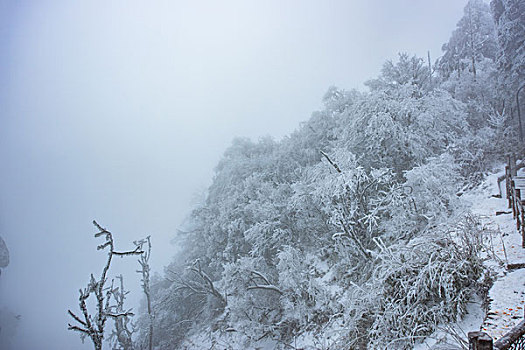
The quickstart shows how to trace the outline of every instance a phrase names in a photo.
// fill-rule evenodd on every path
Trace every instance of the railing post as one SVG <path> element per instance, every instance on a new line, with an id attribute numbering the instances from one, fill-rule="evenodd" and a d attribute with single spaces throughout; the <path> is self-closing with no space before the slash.
<path id="1" fill-rule="evenodd" d="M 493 340 L 488 334 L 484 333 L 479 337 L 478 338 L 478 348 L 475 350 L 493 350 Z"/>
<path id="2" fill-rule="evenodd" d="M 487 334 L 483 332 L 477 331 L 473 332 L 469 332 L 468 334 L 469 346 L 469 350 L 493 350 L 493 339 Z"/>
<path id="3" fill-rule="evenodd" d="M 505 173 L 506 189 L 506 198 L 509 199 L 509 185 L 508 187 L 509 181 L 509 168 L 507 164 L 505 167 Z"/>
<path id="4" fill-rule="evenodd" d="M 515 189 L 515 185 L 514 180 L 511 179 L 511 195 L 513 219 L 516 219 L 518 215 L 517 208 L 516 198 L 517 194 L 517 190 Z"/>
<path id="5" fill-rule="evenodd" d="M 477 343 L 477 338 L 479 337 L 479 333 L 482 333 L 478 331 L 472 331 L 474 332 L 469 332 L 468 334 L 469 350 L 476 350 L 476 345 L 477 347 L 476 341 Z"/>
<path id="6" fill-rule="evenodd" d="M 522 248 L 525 248 L 525 209 L 524 207 L 525 201 L 521 201 L 521 198 L 520 200 L 520 217 L 521 225 L 519 229 L 522 236 Z"/>
<path id="7" fill-rule="evenodd" d="M 521 194 L 521 190 L 518 188 L 516 188 L 516 183 L 512 182 L 512 187 L 514 190 L 514 206 L 516 209 L 516 214 L 514 217 L 516 220 L 516 230 L 519 230 L 521 225 L 520 220 L 520 212 Z"/>
<path id="8" fill-rule="evenodd" d="M 520 130 L 520 140 L 522 144 L 523 142 L 523 133 L 521 117 L 520 109 L 519 94 L 521 90 L 525 87 L 525 84 L 519 87 L 516 93 L 516 102 L 518 114 L 518 121 Z"/>
<path id="9" fill-rule="evenodd" d="M 511 159 L 511 165 L 510 163 L 511 171 L 511 176 L 513 177 L 517 176 L 516 158 L 516 156 L 513 152 Z"/>
<path id="10" fill-rule="evenodd" d="M 511 159 L 510 154 L 507 158 L 507 165 L 505 169 L 506 171 L 506 185 L 508 204 L 508 208 L 511 208 L 511 183 L 510 185 L 511 177 Z"/>

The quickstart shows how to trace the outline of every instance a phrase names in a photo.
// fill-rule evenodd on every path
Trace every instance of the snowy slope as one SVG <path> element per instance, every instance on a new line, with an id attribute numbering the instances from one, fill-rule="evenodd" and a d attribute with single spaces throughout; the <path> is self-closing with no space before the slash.
<path id="1" fill-rule="evenodd" d="M 464 214 L 470 212 L 481 220 L 485 233 L 486 259 L 485 263 L 494 271 L 494 282 L 488 293 L 488 300 L 482 300 L 474 294 L 470 303 L 467 308 L 467 314 L 458 323 L 442 325 L 436 332 L 414 347 L 415 350 L 442 349 L 465 349 L 469 347 L 466 341 L 468 332 L 472 331 L 483 330 L 495 339 L 499 338 L 523 319 L 525 299 L 525 269 L 510 271 L 506 268 L 509 263 L 525 263 L 525 249 L 521 248 L 521 237 L 516 228 L 516 224 L 508 207 L 504 192 L 502 198 L 496 198 L 492 196 L 499 193 L 497 186 L 497 178 L 502 173 L 490 175 L 477 189 L 466 192 L 461 198 L 466 202 Z M 307 349 L 332 349 L 345 326 L 337 323 L 329 323 L 323 335 L 307 332 L 297 339 L 292 347 Z M 187 339 L 181 348 L 212 348 L 216 346 L 226 348 L 240 349 L 245 347 L 244 339 L 235 332 L 225 334 L 219 339 L 212 339 L 211 334 L 200 334 Z M 259 349 L 271 349 L 283 345 L 267 339 L 258 343 Z M 503 193 L 505 184 L 503 181 L 502 188 Z"/>
<path id="2" fill-rule="evenodd" d="M 487 263 L 492 263 L 498 274 L 495 282 L 489 292 L 489 308 L 481 329 L 490 335 L 495 339 L 499 338 L 523 319 L 525 298 L 525 269 L 509 270 L 505 268 L 507 264 L 520 263 L 525 263 L 525 250 L 521 246 L 521 236 L 516 227 L 516 223 L 511 214 L 496 215 L 497 211 L 512 212 L 508 207 L 508 203 L 505 197 L 505 182 L 501 184 L 503 196 L 500 200 L 489 195 L 498 193 L 497 182 L 497 176 L 503 174 L 496 174 L 489 177 L 481 188 L 471 194 L 468 198 L 472 203 L 472 211 L 483 219 L 489 230 L 493 256 Z"/>
<path id="3" fill-rule="evenodd" d="M 482 301 L 475 297 L 469 306 L 467 315 L 459 322 L 455 324 L 444 325 L 441 329 L 414 348 L 415 350 L 432 349 L 459 349 L 466 345 L 467 333 L 471 331 L 481 330 L 487 333 L 495 339 L 498 339 L 523 319 L 525 303 L 525 269 L 507 270 L 507 264 L 518 263 L 525 263 L 525 249 L 521 248 L 521 236 L 516 229 L 516 223 L 508 206 L 505 196 L 505 182 L 501 183 L 502 198 L 497 198 L 492 195 L 498 195 L 497 178 L 503 174 L 499 173 L 488 177 L 481 186 L 463 195 L 468 204 L 469 210 L 481 220 L 487 234 L 485 239 L 487 259 L 485 263 L 495 271 L 495 280 L 488 294 L 488 311 L 484 307 Z"/>

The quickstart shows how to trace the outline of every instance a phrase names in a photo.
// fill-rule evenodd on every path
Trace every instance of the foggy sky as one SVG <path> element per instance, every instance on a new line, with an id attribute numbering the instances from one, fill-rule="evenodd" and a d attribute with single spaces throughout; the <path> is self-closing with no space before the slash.
<path id="1" fill-rule="evenodd" d="M 425 57 L 428 49 L 434 61 L 440 54 L 441 45 L 447 41 L 462 13 L 465 0 L 257 1 L 0 1 L 0 233 L 9 247 L 12 262 L 0 277 L 0 303 L 22 315 L 15 349 L 91 348 L 90 344 L 82 347 L 77 335 L 67 330 L 67 308 L 77 309 L 78 289 L 85 286 L 91 272 L 99 274 L 106 253 L 95 251 L 100 241 L 93 237 L 93 218 L 113 232 L 118 248 L 130 248 L 133 240 L 152 234 L 154 270 L 161 272 L 177 248 L 168 244 L 191 206 L 192 198 L 210 183 L 215 165 L 234 136 L 260 137 L 269 134 L 277 139 L 291 132 L 321 106 L 320 99 L 329 86 L 363 89 L 363 81 L 377 76 L 385 59 L 395 59 L 400 51 Z M 117 263 L 113 272 L 126 271 L 135 303 L 139 296 L 135 258 Z"/>

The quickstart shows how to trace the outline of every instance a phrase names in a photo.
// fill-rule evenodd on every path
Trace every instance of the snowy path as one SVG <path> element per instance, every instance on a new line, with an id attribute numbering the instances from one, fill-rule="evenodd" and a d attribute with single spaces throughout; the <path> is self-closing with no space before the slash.
<path id="1" fill-rule="evenodd" d="M 468 331 L 483 330 L 496 340 L 506 333 L 523 319 L 525 304 L 525 269 L 508 271 L 505 266 L 509 263 L 525 263 L 525 249 L 521 248 L 521 236 L 516 229 L 516 223 L 511 214 L 513 213 L 496 215 L 496 212 L 512 212 L 507 207 L 507 201 L 505 197 L 505 182 L 502 183 L 503 198 L 496 198 L 491 196 L 499 193 L 497 186 L 497 177 L 503 174 L 493 174 L 487 178 L 481 186 L 464 194 L 463 198 L 466 203 L 466 210 L 471 212 L 480 218 L 487 233 L 486 242 L 488 247 L 486 264 L 492 267 L 497 274 L 493 285 L 488 293 L 489 302 L 487 314 L 483 309 L 482 302 L 478 297 L 467 306 L 467 315 L 459 322 L 442 326 L 439 330 L 429 337 L 422 343 L 415 346 L 413 350 L 444 349 L 462 349 L 458 344 L 458 339 L 466 340 Z"/>
<path id="2" fill-rule="evenodd" d="M 498 273 L 495 282 L 489 292 L 490 303 L 487 317 L 480 328 L 495 339 L 498 339 L 521 321 L 524 315 L 525 293 L 525 269 L 510 271 L 506 270 L 504 265 L 511 263 L 525 263 L 525 250 L 521 246 L 521 236 L 516 229 L 516 224 L 511 214 L 504 214 L 496 216 L 497 211 L 511 212 L 507 207 L 507 202 L 504 191 L 505 182 L 502 183 L 503 199 L 495 198 L 490 195 L 498 193 L 497 182 L 497 176 L 502 174 L 495 174 L 488 177 L 481 187 L 467 195 L 465 199 L 472 203 L 471 209 L 474 214 L 479 216 L 489 233 L 488 243 L 491 248 L 488 254 L 494 257 L 486 263 L 495 267 Z"/>

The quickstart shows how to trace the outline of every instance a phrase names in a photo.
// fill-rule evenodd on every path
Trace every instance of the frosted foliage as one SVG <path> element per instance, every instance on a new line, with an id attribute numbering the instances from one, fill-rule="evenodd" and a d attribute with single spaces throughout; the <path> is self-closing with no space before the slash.
<path id="1" fill-rule="evenodd" d="M 269 268 L 261 259 L 253 258 L 242 258 L 235 263 L 225 265 L 224 274 L 222 281 L 223 288 L 228 292 L 228 305 L 225 314 L 229 316 L 225 319 L 230 327 L 241 333 L 249 339 L 254 340 L 277 332 L 277 326 L 280 316 L 279 299 L 282 292 L 274 283 L 276 279 L 272 274 Z"/>
<path id="2" fill-rule="evenodd" d="M 323 102 L 325 107 L 325 111 L 329 116 L 333 116 L 344 111 L 354 103 L 355 103 L 361 95 L 356 91 L 347 91 L 339 89 L 335 86 L 331 86 L 328 90 L 323 97 Z M 315 114 L 310 122 L 315 119 Z"/>
<path id="3" fill-rule="evenodd" d="M 498 61 L 507 85 L 506 87 L 513 93 L 522 84 L 525 77 L 525 4 L 522 0 L 492 0 L 491 6 L 496 24 L 499 46 Z"/>
<path id="4" fill-rule="evenodd" d="M 384 167 L 392 168 L 398 174 L 422 162 L 428 157 L 439 155 L 448 147 L 452 146 L 461 136 L 470 134 L 466 121 L 466 115 L 463 104 L 455 100 L 447 93 L 443 91 L 434 91 L 418 98 L 416 87 L 409 85 L 402 85 L 397 89 L 395 94 L 388 94 L 383 91 L 373 92 L 365 99 L 350 110 L 343 131 L 346 146 L 356 154 L 364 158 L 365 163 L 377 168 Z"/>
<path id="5" fill-rule="evenodd" d="M 462 203 L 457 195 L 460 181 L 459 168 L 450 154 L 444 154 L 438 157 L 429 158 L 426 163 L 408 170 L 404 174 L 406 181 L 395 190 L 391 192 L 391 199 L 389 207 L 389 219 L 380 221 L 384 231 L 396 233 L 391 238 L 409 239 L 422 230 L 440 223 L 444 221 L 456 211 L 462 207 Z"/>
<path id="6" fill-rule="evenodd" d="M 397 90 L 399 86 L 406 85 L 410 85 L 418 90 L 420 89 L 427 88 L 430 82 L 429 79 L 429 71 L 427 66 L 425 66 L 423 59 L 416 56 L 411 57 L 405 53 L 400 53 L 398 62 L 394 62 L 390 60 L 384 64 L 379 78 L 370 80 L 364 83 L 373 90 L 384 90 L 393 93 Z"/>
<path id="7" fill-rule="evenodd" d="M 439 157 L 429 159 L 426 164 L 416 167 L 405 173 L 406 181 L 405 186 L 412 191 L 410 196 L 413 201 L 415 212 L 420 216 L 433 223 L 440 222 L 451 214 L 459 205 L 459 200 L 456 194 L 458 190 L 459 168 L 455 163 L 453 157 L 448 154 L 444 154 Z"/>
<path id="8" fill-rule="evenodd" d="M 151 284 L 155 334 L 154 347 L 165 349 L 185 348 L 298 348 L 302 347 L 343 348 L 407 349 L 418 339 L 433 331 L 438 323 L 460 318 L 470 295 L 479 289 L 484 274 L 479 253 L 479 228 L 475 220 L 457 222 L 466 213 L 461 194 L 482 178 L 504 145 L 515 138 L 515 121 L 501 103 L 502 93 L 495 77 L 501 74 L 500 66 L 493 61 L 498 50 L 487 6 L 482 1 L 471 0 L 438 65 L 437 72 L 432 72 L 421 58 L 400 53 L 398 60 L 386 62 L 379 77 L 368 82 L 369 92 L 359 92 L 330 87 L 322 99 L 323 107 L 291 134 L 278 141 L 266 137 L 257 141 L 235 139 L 215 169 L 215 176 L 204 201 L 191 213 L 189 229 L 179 233 L 176 242 L 182 248 L 163 276 Z M 147 334 L 146 322 L 140 322 L 141 334 Z"/>
<path id="9" fill-rule="evenodd" d="M 476 76 L 469 74 L 468 68 L 463 68 L 459 75 L 452 75 L 443 83 L 442 87 L 451 93 L 457 99 L 465 103 L 467 108 L 468 118 L 467 120 L 470 126 L 477 128 L 489 126 L 490 116 L 496 109 L 498 103 L 497 98 L 500 96 L 494 96 L 493 92 L 498 91 L 497 83 L 498 75 L 496 63 L 491 59 L 483 58 L 477 62 L 477 72 Z"/>
<path id="10" fill-rule="evenodd" d="M 279 272 L 279 283 L 285 291 L 281 299 L 282 306 L 285 316 L 282 322 L 288 326 L 293 333 L 297 334 L 306 330 L 316 329 L 327 321 L 328 315 L 336 313 L 338 306 L 325 282 L 321 277 L 323 274 L 322 264 L 315 255 L 307 254 L 292 247 L 287 246 L 278 254 L 279 262 L 277 268 Z"/>
<path id="11" fill-rule="evenodd" d="M 495 60 L 497 53 L 497 43 L 495 26 L 491 14 L 489 6 L 482 0 L 469 0 L 464 9 L 464 14 L 458 23 L 448 43 L 443 45 L 444 55 L 439 59 L 438 66 L 440 71 L 444 76 L 449 77 L 454 71 L 459 76 L 464 73 L 476 76 L 478 68 L 477 64 L 485 58 Z"/>
<path id="12" fill-rule="evenodd" d="M 4 268 L 8 266 L 9 262 L 9 252 L 6 244 L 4 240 L 0 236 L 0 268 Z"/>
<path id="13" fill-rule="evenodd" d="M 469 74 L 469 68 L 463 67 L 456 75 L 452 75 L 444 81 L 442 87 L 451 93 L 454 97 L 463 102 L 468 104 L 469 102 L 474 100 L 478 102 L 482 102 L 482 106 L 478 107 L 486 107 L 488 103 L 490 103 L 494 96 L 486 92 L 495 88 L 496 80 L 498 73 L 496 64 L 492 59 L 482 58 L 477 62 L 477 74 L 474 78 L 473 74 Z M 466 60 L 464 64 L 469 64 Z"/>
<path id="14" fill-rule="evenodd" d="M 479 255 L 481 248 L 481 231 L 476 220 L 469 217 L 452 226 L 452 231 L 435 230 L 427 235 L 416 238 L 407 244 L 397 244 L 387 247 L 383 245 L 379 257 L 380 263 L 376 268 L 372 278 L 361 291 L 363 300 L 369 301 L 370 329 L 370 344 L 371 348 L 411 349 L 415 340 L 432 332 L 439 323 L 455 320 L 464 314 L 466 305 L 475 289 L 477 281 L 481 280 L 485 273 Z M 372 296 L 366 294 L 374 291 Z"/>
<path id="15" fill-rule="evenodd" d="M 390 202 L 391 183 L 393 179 L 392 172 L 388 169 L 381 169 L 369 172 L 358 165 L 353 155 L 340 149 L 334 152 L 330 159 L 340 171 L 335 171 L 328 163 L 321 163 L 311 169 L 307 176 L 310 183 L 307 191 L 325 214 L 333 228 L 332 238 L 336 240 L 349 240 L 356 251 L 364 256 L 369 257 L 368 250 L 372 244 L 372 239 L 379 234 L 378 223 L 387 210 L 387 206 Z"/>

